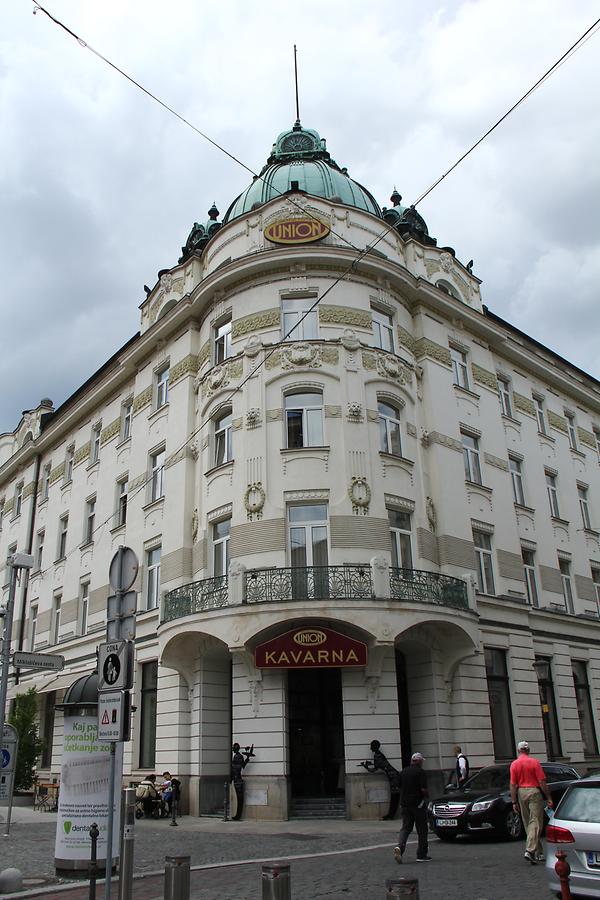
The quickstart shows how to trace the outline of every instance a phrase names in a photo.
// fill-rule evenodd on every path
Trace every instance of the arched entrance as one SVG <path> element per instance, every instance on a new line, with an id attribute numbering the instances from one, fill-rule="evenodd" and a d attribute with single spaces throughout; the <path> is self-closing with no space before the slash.
<path id="1" fill-rule="evenodd" d="M 298 798 L 344 796 L 344 744 L 341 670 L 337 668 L 289 669 L 287 682 L 288 704 L 288 732 L 290 763 L 291 800 Z"/>

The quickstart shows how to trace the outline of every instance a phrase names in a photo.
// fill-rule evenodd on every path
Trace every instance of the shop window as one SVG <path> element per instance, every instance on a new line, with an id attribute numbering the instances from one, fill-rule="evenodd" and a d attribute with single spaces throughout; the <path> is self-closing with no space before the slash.
<path id="1" fill-rule="evenodd" d="M 547 756 L 550 761 L 562 757 L 562 752 L 552 677 L 551 658 L 536 655 L 534 665 L 537 677 L 541 710 L 545 739 Z"/>
<path id="2" fill-rule="evenodd" d="M 485 648 L 485 663 L 494 750 L 496 760 L 506 760 L 514 758 L 515 752 L 515 744 L 506 651 L 494 648 Z"/>
<path id="3" fill-rule="evenodd" d="M 153 661 L 141 665 L 140 721 L 139 769 L 152 771 L 155 765 L 157 708 L 157 687 L 158 665 L 157 661 Z"/>
<path id="4" fill-rule="evenodd" d="M 598 745 L 593 716 L 589 683 L 586 663 L 582 661 L 572 660 L 572 668 L 578 713 L 585 756 L 598 756 Z"/>

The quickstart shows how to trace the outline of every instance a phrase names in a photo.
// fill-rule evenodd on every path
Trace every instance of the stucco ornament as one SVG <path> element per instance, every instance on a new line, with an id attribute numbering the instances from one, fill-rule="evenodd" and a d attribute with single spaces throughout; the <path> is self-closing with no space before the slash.
<path id="1" fill-rule="evenodd" d="M 199 518 L 198 510 L 196 507 L 193 512 L 192 519 L 192 542 L 195 543 L 197 539 L 198 534 Z"/>
<path id="2" fill-rule="evenodd" d="M 308 366 L 316 368 L 321 366 L 320 353 L 319 348 L 306 343 L 296 343 L 288 347 L 285 347 L 282 352 L 282 368 L 288 369 L 300 366 Z"/>
<path id="3" fill-rule="evenodd" d="M 261 417 L 261 412 L 259 408 L 254 407 L 247 410 L 246 415 L 246 426 L 249 430 L 257 427 L 260 425 Z"/>
<path id="4" fill-rule="evenodd" d="M 348 403 L 347 410 L 348 419 L 354 422 L 358 422 L 362 421 L 363 414 L 362 405 L 360 402 L 352 401 Z"/>
<path id="5" fill-rule="evenodd" d="M 162 275 L 160 279 L 160 286 L 165 293 L 167 293 L 171 291 L 173 284 L 173 275 L 169 272 Z"/>
<path id="6" fill-rule="evenodd" d="M 209 373 L 208 378 L 208 383 L 211 390 L 215 390 L 222 385 L 225 379 L 227 373 L 226 368 L 221 366 L 217 366 Z"/>
<path id="7" fill-rule="evenodd" d="M 360 342 L 355 332 L 351 329 L 345 329 L 342 335 L 341 342 L 343 347 L 349 352 L 357 350 L 360 346 Z"/>
<path id="8" fill-rule="evenodd" d="M 406 380 L 404 369 L 401 363 L 392 356 L 387 354 L 383 355 L 377 354 L 377 369 L 381 375 L 402 383 Z"/>
<path id="9" fill-rule="evenodd" d="M 197 439 L 194 439 L 189 446 L 189 451 L 194 461 L 198 460 L 200 452 L 200 448 Z"/>
<path id="10" fill-rule="evenodd" d="M 348 489 L 348 494 L 351 500 L 354 514 L 360 514 L 367 515 L 371 497 L 371 490 L 365 477 L 361 476 L 353 476 Z"/>
<path id="11" fill-rule="evenodd" d="M 260 352 L 263 347 L 263 343 L 258 336 L 254 335 L 249 338 L 244 347 L 244 353 L 247 357 L 251 358 L 255 358 Z"/>
<path id="12" fill-rule="evenodd" d="M 431 531 L 434 532 L 436 531 L 436 526 L 437 522 L 435 506 L 431 497 L 427 495 L 426 502 L 426 512 L 429 526 Z"/>
<path id="13" fill-rule="evenodd" d="M 254 482 L 248 486 L 244 494 L 243 502 L 247 513 L 248 520 L 253 521 L 255 517 L 257 520 L 262 518 L 262 512 L 266 497 L 265 490 L 260 482 Z"/>
<path id="14" fill-rule="evenodd" d="M 451 254 L 447 253 L 441 253 L 440 260 L 440 267 L 446 274 L 452 271 L 454 263 Z"/>

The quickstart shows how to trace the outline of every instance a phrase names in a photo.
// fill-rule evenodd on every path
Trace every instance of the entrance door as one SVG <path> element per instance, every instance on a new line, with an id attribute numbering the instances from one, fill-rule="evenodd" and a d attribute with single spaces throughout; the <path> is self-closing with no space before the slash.
<path id="1" fill-rule="evenodd" d="M 344 750 L 341 675 L 340 669 L 304 669 L 288 671 L 288 694 L 290 765 L 292 797 L 331 797 L 344 794 Z"/>

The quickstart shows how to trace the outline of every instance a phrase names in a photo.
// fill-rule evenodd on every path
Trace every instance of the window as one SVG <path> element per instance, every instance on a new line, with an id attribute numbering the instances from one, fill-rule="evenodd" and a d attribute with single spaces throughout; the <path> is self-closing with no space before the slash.
<path id="1" fill-rule="evenodd" d="M 392 567 L 406 569 L 413 569 L 411 533 L 411 517 L 409 513 L 400 511 L 393 509 L 388 509 L 388 517 L 390 529 L 391 541 Z"/>
<path id="2" fill-rule="evenodd" d="M 394 344 L 393 321 L 391 316 L 374 308 L 371 311 L 372 317 L 374 342 L 374 346 L 386 351 L 394 352 L 395 348 Z"/>
<path id="3" fill-rule="evenodd" d="M 294 299 L 282 300 L 282 339 L 295 341 L 316 339 L 318 335 L 317 309 L 310 310 L 317 298 L 305 298 L 303 299 Z"/>
<path id="4" fill-rule="evenodd" d="M 561 575 L 565 605 L 568 612 L 573 613 L 574 609 L 573 594 L 571 572 L 571 563 L 568 561 L 563 559 L 559 559 L 559 567 Z"/>
<path id="5" fill-rule="evenodd" d="M 43 502 L 47 500 L 49 496 L 50 479 L 51 467 L 51 463 L 49 463 L 44 466 L 42 477 L 42 481 L 40 502 Z"/>
<path id="6" fill-rule="evenodd" d="M 53 602 L 52 613 L 50 639 L 50 644 L 56 644 L 59 642 L 60 631 L 61 611 L 62 595 L 56 595 Z"/>
<path id="7" fill-rule="evenodd" d="M 567 423 L 568 434 L 569 440 L 569 444 L 571 449 L 576 451 L 578 450 L 577 441 L 577 436 L 575 418 L 573 414 L 565 411 L 565 416 Z"/>
<path id="8" fill-rule="evenodd" d="M 64 484 L 68 484 L 72 480 L 73 474 L 74 459 L 74 455 L 75 451 L 73 445 L 66 450 L 65 466 L 64 479 Z"/>
<path id="9" fill-rule="evenodd" d="M 87 500 L 85 505 L 84 520 L 84 528 L 83 543 L 88 544 L 92 542 L 94 538 L 94 526 L 95 518 L 96 498 L 92 497 Z"/>
<path id="10" fill-rule="evenodd" d="M 29 633 L 29 648 L 31 652 L 35 649 L 35 645 L 37 629 L 38 608 L 37 603 L 34 605 L 32 604 L 30 608 Z"/>
<path id="11" fill-rule="evenodd" d="M 42 569 L 43 559 L 43 553 L 45 538 L 45 529 L 41 529 L 43 530 L 38 531 L 36 538 L 36 545 L 34 561 L 35 570 L 38 571 Z"/>
<path id="12" fill-rule="evenodd" d="M 514 758 L 514 748 L 515 744 L 506 654 L 505 650 L 493 648 L 484 648 L 489 703 L 495 758 L 508 760 Z"/>
<path id="13" fill-rule="evenodd" d="M 558 500 L 557 483 L 557 477 L 554 475 L 546 472 L 546 481 L 551 515 L 559 519 L 560 515 Z"/>
<path id="14" fill-rule="evenodd" d="M 5 503 L 4 498 L 0 501 L 0 531 L 2 528 L 2 524 L 4 516 L 4 505 Z"/>
<path id="15" fill-rule="evenodd" d="M 166 365 L 155 373 L 155 409 L 159 409 L 168 403 L 169 377 L 169 366 Z"/>
<path id="16" fill-rule="evenodd" d="M 116 527 L 124 526 L 126 524 L 127 514 L 128 492 L 128 478 L 126 476 L 117 482 L 116 513 Z"/>
<path id="17" fill-rule="evenodd" d="M 17 518 L 21 514 L 23 497 L 23 493 L 24 485 L 22 481 L 21 483 L 17 484 L 15 490 L 13 509 L 13 518 Z"/>
<path id="18" fill-rule="evenodd" d="M 594 583 L 595 588 L 598 611 L 600 616 L 600 569 L 592 566 L 591 570 L 592 580 Z"/>
<path id="19" fill-rule="evenodd" d="M 155 768 L 155 755 L 157 708 L 157 687 L 158 665 L 157 660 L 143 664 L 141 668 L 141 680 L 140 703 L 141 708 L 140 723 L 140 741 L 139 768 L 151 771 Z"/>
<path id="20" fill-rule="evenodd" d="M 463 456 L 466 481 L 482 484 L 480 460 L 479 442 L 477 438 L 465 433 L 461 432 L 461 436 L 463 447 Z"/>
<path id="21" fill-rule="evenodd" d="M 328 567 L 328 527 L 327 506 L 323 504 L 288 506 L 288 536 L 291 567 L 296 570 L 292 574 L 292 595 L 295 599 L 302 598 L 325 598 L 329 596 Z"/>
<path id="22" fill-rule="evenodd" d="M 536 655 L 534 665 L 537 676 L 540 702 L 547 754 L 549 761 L 562 757 L 561 745 L 553 686 L 551 666 L 551 658 Z"/>
<path id="23" fill-rule="evenodd" d="M 535 567 L 535 556 L 534 551 L 528 549 L 522 548 L 522 557 L 526 584 L 527 600 L 529 604 L 534 607 L 539 607 L 539 600 Z"/>
<path id="24" fill-rule="evenodd" d="M 214 364 L 218 365 L 230 357 L 232 352 L 232 324 L 231 317 L 214 328 Z"/>
<path id="25" fill-rule="evenodd" d="M 401 431 L 400 412 L 396 407 L 386 402 L 379 401 L 378 407 L 380 438 L 380 451 L 397 456 L 402 456 L 401 441 Z"/>
<path id="26" fill-rule="evenodd" d="M 217 466 L 224 464 L 232 459 L 232 413 L 230 409 L 214 420 L 214 465 Z"/>
<path id="27" fill-rule="evenodd" d="M 146 555 L 147 573 L 147 589 L 146 593 L 147 609 L 153 609 L 158 607 L 159 603 L 160 577 L 161 549 L 160 546 L 147 551 Z"/>
<path id="28" fill-rule="evenodd" d="M 467 357 L 466 353 L 450 345 L 450 352 L 454 378 L 454 384 L 469 390 L 469 383 L 467 361 Z"/>
<path id="29" fill-rule="evenodd" d="M 588 499 L 588 492 L 587 488 L 578 485 L 578 496 L 584 530 L 585 529 L 591 530 L 592 526 L 591 524 L 590 511 Z"/>
<path id="30" fill-rule="evenodd" d="M 510 392 L 510 382 L 506 379 L 498 376 L 498 387 L 499 401 L 502 414 L 509 417 L 512 417 L 512 406 Z"/>
<path id="31" fill-rule="evenodd" d="M 519 505 L 523 506 L 525 505 L 523 485 L 522 464 L 520 460 L 509 455 L 509 467 L 511 478 L 514 502 Z"/>
<path id="32" fill-rule="evenodd" d="M 93 426 L 90 444 L 90 466 L 98 462 L 99 456 L 101 437 L 102 425 L 100 422 Z"/>
<path id="33" fill-rule="evenodd" d="M 593 432 L 595 437 L 596 443 L 596 449 L 599 456 L 600 456 L 600 430 L 594 427 Z"/>
<path id="34" fill-rule="evenodd" d="M 544 406 L 544 402 L 542 398 L 535 396 L 533 396 L 534 405 L 538 428 L 538 431 L 542 434 L 547 434 L 545 419 Z"/>
<path id="35" fill-rule="evenodd" d="M 572 660 L 572 668 L 578 713 L 584 752 L 584 756 L 598 756 L 598 746 L 593 717 L 589 683 L 586 662 L 582 661 Z"/>
<path id="36" fill-rule="evenodd" d="M 129 399 L 122 404 L 121 415 L 120 440 L 123 441 L 128 440 L 131 436 L 132 423 L 133 403 L 133 399 Z"/>
<path id="37" fill-rule="evenodd" d="M 293 449 L 304 447 L 323 445 L 323 400 L 321 392 L 308 392 L 285 395 L 285 410 L 287 441 L 287 447 Z"/>
<path id="38" fill-rule="evenodd" d="M 227 575 L 229 560 L 229 544 L 231 520 L 227 519 L 212 524 L 212 554 L 213 576 L 218 577 Z"/>
<path id="39" fill-rule="evenodd" d="M 150 455 L 150 502 L 154 502 L 164 496 L 164 467 L 166 454 L 164 448 Z"/>
<path id="40" fill-rule="evenodd" d="M 477 566 L 477 573 L 478 589 L 480 593 L 495 594 L 495 589 L 493 573 L 492 555 L 491 538 L 489 534 L 473 529 L 473 540 L 475 547 Z"/>
<path id="41" fill-rule="evenodd" d="M 89 582 L 82 583 L 80 589 L 79 632 L 82 636 L 87 633 L 88 624 L 89 602 Z"/>
<path id="42" fill-rule="evenodd" d="M 69 518 L 67 514 L 59 518 L 58 540 L 57 557 L 58 560 L 65 558 L 66 554 L 67 544 L 68 520 Z"/>

